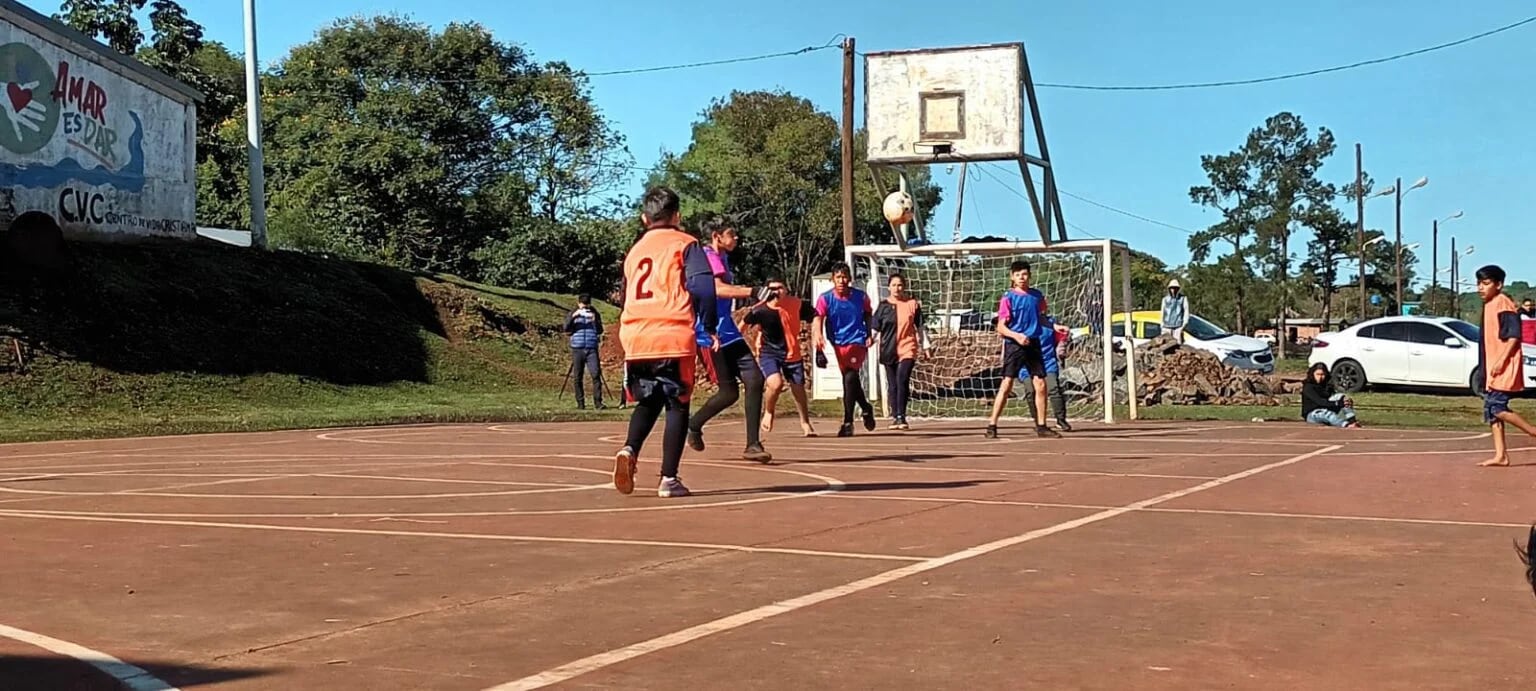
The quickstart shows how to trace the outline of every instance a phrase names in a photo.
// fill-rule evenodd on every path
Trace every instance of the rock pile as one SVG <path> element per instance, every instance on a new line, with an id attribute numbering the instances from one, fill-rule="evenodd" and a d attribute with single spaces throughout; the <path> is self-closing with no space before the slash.
<path id="1" fill-rule="evenodd" d="M 1215 354 L 1180 345 L 1168 337 L 1159 337 L 1137 348 L 1138 400 L 1143 405 L 1250 405 L 1273 406 L 1286 405 L 1294 401 L 1284 397 L 1299 392 L 1299 382 L 1285 382 L 1275 375 L 1267 375 L 1222 364 Z M 1124 371 L 1123 357 L 1117 357 L 1116 370 L 1117 376 Z"/>

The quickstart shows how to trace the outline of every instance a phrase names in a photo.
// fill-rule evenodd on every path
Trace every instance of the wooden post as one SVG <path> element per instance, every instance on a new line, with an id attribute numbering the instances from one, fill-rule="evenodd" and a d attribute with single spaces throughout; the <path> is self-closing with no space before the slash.
<path id="1" fill-rule="evenodd" d="M 855 96 L 854 92 L 855 84 L 855 39 L 847 36 L 843 45 L 843 103 L 841 145 L 842 236 L 845 247 L 855 245 L 854 192 L 854 129 L 853 125 Z"/>

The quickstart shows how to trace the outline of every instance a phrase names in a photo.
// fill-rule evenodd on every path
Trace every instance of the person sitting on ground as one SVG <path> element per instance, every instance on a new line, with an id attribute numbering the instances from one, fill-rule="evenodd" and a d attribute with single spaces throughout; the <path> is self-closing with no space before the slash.
<path id="1" fill-rule="evenodd" d="M 1353 401 L 1344 395 L 1333 393 L 1330 376 L 1327 366 L 1322 363 L 1317 363 L 1310 368 L 1302 385 L 1302 416 L 1308 423 L 1350 428 L 1357 428 L 1361 427 L 1356 415 Z"/>

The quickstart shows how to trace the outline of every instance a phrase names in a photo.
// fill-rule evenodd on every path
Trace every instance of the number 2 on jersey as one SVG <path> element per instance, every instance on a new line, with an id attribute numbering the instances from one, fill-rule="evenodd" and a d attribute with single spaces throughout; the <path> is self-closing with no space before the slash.
<path id="1" fill-rule="evenodd" d="M 654 269 L 654 263 L 652 258 L 647 257 L 640 260 L 638 264 L 639 274 L 636 280 L 634 297 L 638 300 L 645 300 L 654 297 L 654 292 L 647 287 L 647 283 L 651 277 Z"/>

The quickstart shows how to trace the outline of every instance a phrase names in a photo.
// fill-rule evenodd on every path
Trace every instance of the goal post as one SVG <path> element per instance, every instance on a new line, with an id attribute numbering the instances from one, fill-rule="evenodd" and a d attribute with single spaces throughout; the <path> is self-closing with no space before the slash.
<path id="1" fill-rule="evenodd" d="M 903 248 L 896 245 L 856 245 L 845 248 L 846 260 L 855 273 L 855 285 L 865 290 L 877 305 L 889 296 L 889 277 L 898 271 L 906 278 L 907 290 L 923 302 L 925 356 L 913 371 L 909 418 L 985 419 L 1002 381 L 1001 341 L 995 330 L 999 299 L 1010 286 L 1009 267 L 1017 259 L 1031 263 L 1032 285 L 1045 295 L 1049 313 L 1071 336 L 1059 346 L 1059 379 L 1069 419 L 1115 422 L 1118 405 L 1130 419 L 1137 419 L 1135 358 L 1132 321 L 1135 306 L 1131 287 L 1129 246 L 1122 241 L 1093 239 L 1046 243 L 1035 241 L 932 244 Z M 888 414 L 885 373 L 873 351 L 862 374 L 868 395 Z M 841 398 L 841 383 L 833 371 L 818 371 L 813 378 L 813 396 L 823 400 Z M 1016 382 L 1005 418 L 1028 417 L 1032 392 L 1027 382 Z M 817 294 L 828 286 L 821 282 Z"/>

